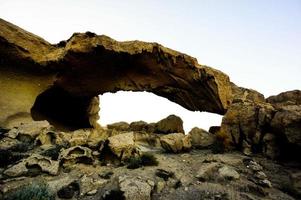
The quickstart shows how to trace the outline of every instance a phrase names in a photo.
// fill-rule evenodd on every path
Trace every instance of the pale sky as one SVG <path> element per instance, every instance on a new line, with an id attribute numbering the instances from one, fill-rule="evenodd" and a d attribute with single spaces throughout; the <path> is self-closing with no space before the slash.
<path id="1" fill-rule="evenodd" d="M 266 96 L 279 93 L 286 90 L 301 89 L 301 0 L 188 0 L 184 1 L 176 0 L 154 0 L 150 1 L 142 0 L 55 0 L 0 0 L 0 17 L 42 37 L 52 43 L 57 43 L 70 37 L 73 32 L 83 32 L 90 31 L 100 34 L 105 34 L 117 40 L 131 40 L 154 41 L 166 46 L 197 58 L 199 63 L 211 66 L 228 74 L 233 82 L 241 86 L 258 90 Z M 216 116 L 190 112 L 162 98 L 144 94 L 128 94 L 120 92 L 114 95 L 108 94 L 101 97 L 101 123 L 104 124 L 116 121 L 130 121 L 135 120 L 156 121 L 170 114 L 178 114 L 183 118 L 186 132 L 193 126 L 198 126 L 206 129 L 211 125 L 219 125 L 221 117 Z"/>

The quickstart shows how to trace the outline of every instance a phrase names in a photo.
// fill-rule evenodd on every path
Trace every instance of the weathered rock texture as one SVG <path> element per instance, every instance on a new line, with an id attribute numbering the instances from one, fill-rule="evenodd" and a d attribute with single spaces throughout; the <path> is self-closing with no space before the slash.
<path id="1" fill-rule="evenodd" d="M 244 92 L 234 92 L 235 96 L 231 105 L 223 118 L 221 128 L 218 134 L 219 137 L 223 139 L 226 145 L 234 146 L 247 154 L 256 153 L 263 153 L 267 156 L 273 158 L 279 157 L 288 158 L 301 152 L 301 105 L 300 101 L 301 91 L 298 90 L 285 92 L 278 95 L 267 98 L 267 100 L 263 99 L 256 91 L 244 89 Z"/>
<path id="2" fill-rule="evenodd" d="M 224 114 L 232 100 L 231 87 L 228 76 L 217 70 L 198 64 L 195 58 L 164 47 L 156 43 L 149 43 L 137 41 L 118 42 L 106 36 L 99 36 L 89 32 L 73 34 L 71 38 L 56 45 L 52 45 L 41 38 L 23 30 L 16 26 L 0 19 L 0 89 L 1 93 L 0 104 L 0 126 L 11 127 L 18 125 L 18 122 L 32 119 L 37 120 L 47 119 L 50 123 L 58 127 L 73 129 L 95 126 L 98 118 L 98 95 L 107 92 L 115 92 L 119 90 L 149 91 L 175 102 L 192 111 L 205 111 Z"/>

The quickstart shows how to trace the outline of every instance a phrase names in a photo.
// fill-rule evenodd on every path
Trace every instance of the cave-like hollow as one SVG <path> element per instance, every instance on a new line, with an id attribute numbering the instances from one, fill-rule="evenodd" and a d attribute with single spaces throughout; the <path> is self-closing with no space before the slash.
<path id="1" fill-rule="evenodd" d="M 74 130 L 82 128 L 91 128 L 92 126 L 89 120 L 89 114 L 88 112 L 92 97 L 85 97 L 81 96 L 79 97 L 72 95 L 61 88 L 57 86 L 53 86 L 42 93 L 37 97 L 31 111 L 32 118 L 37 121 L 42 120 L 46 120 L 55 127 L 60 130 Z"/>

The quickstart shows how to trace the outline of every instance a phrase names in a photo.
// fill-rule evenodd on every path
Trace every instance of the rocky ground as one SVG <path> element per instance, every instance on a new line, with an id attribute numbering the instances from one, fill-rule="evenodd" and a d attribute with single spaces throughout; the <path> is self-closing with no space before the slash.
<path id="1" fill-rule="evenodd" d="M 160 199 L 244 199 L 248 200 L 261 199 L 301 199 L 301 106 L 301 90 L 288 91 L 266 98 L 257 91 L 237 86 L 223 72 L 198 63 L 195 58 L 154 43 L 135 41 L 118 42 L 106 36 L 90 33 L 75 33 L 67 40 L 54 45 L 4 20 L 0 19 L 0 142 L 0 199 L 13 200 L 86 199 L 125 199 L 129 200 Z M 100 106 L 98 95 L 119 90 L 132 91 L 148 91 L 168 99 L 192 111 L 205 111 L 224 115 L 220 126 L 210 128 L 209 132 L 196 127 L 185 135 L 183 128 L 183 122 L 179 117 L 172 115 L 155 123 L 148 123 L 141 121 L 131 123 L 119 122 L 101 128 L 98 123 Z"/>
<path id="2" fill-rule="evenodd" d="M 45 121 L 27 123 L 13 129 L 1 129 L 0 151 L 1 177 L 0 187 L 1 199 L 26 199 L 33 198 L 30 193 L 44 195 L 43 199 L 139 199 L 228 199 L 282 199 L 300 199 L 300 184 L 301 168 L 298 162 L 277 162 L 258 155 L 250 157 L 237 151 L 224 152 L 223 146 L 216 139 L 215 135 L 198 128 L 193 128 L 187 135 L 172 132 L 183 131 L 181 119 L 172 115 L 156 123 L 150 124 L 141 121 L 130 124 L 122 122 L 109 125 L 107 129 L 82 129 L 71 132 L 60 132 L 56 130 Z"/>

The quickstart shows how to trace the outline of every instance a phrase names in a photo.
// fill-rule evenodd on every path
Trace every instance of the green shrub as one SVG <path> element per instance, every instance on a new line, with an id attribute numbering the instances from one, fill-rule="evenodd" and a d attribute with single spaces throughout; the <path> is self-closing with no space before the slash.
<path id="1" fill-rule="evenodd" d="M 141 157 L 142 165 L 147 166 L 157 166 L 158 164 L 157 158 L 152 154 L 150 153 L 145 153 L 141 155 Z"/>
<path id="2" fill-rule="evenodd" d="M 144 153 L 140 156 L 136 157 L 135 156 L 131 157 L 126 160 L 127 168 L 130 169 L 135 169 L 144 166 L 157 166 L 158 164 L 158 162 L 156 158 L 153 154 L 148 153 Z"/>
<path id="3" fill-rule="evenodd" d="M 44 183 L 32 183 L 34 184 L 24 186 L 9 194 L 5 199 L 6 200 L 53 200 L 55 199 L 55 195 L 49 191 L 48 186 Z"/>
<path id="4" fill-rule="evenodd" d="M 142 162 L 140 157 L 131 157 L 126 160 L 128 170 L 129 169 L 134 169 L 138 168 L 142 166 Z"/>

